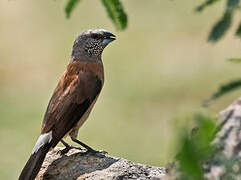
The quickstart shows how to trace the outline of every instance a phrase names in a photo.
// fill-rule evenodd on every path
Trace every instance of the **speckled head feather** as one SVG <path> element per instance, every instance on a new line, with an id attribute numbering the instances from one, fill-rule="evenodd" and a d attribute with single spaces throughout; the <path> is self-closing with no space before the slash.
<path id="1" fill-rule="evenodd" d="M 104 29 L 96 29 L 94 30 L 89 30 L 85 31 L 78 36 L 74 42 L 74 44 L 71 57 L 71 61 L 77 60 L 80 61 L 84 61 L 89 60 L 94 61 L 101 60 L 101 55 L 103 51 L 103 50 L 110 42 L 114 41 L 116 36 L 112 33 L 111 32 Z"/>

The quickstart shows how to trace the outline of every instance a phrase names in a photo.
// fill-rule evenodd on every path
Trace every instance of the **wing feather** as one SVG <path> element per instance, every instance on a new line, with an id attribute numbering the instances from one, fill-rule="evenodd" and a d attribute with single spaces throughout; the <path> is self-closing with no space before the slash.
<path id="1" fill-rule="evenodd" d="M 76 71 L 68 71 L 63 75 L 63 76 L 54 92 L 54 93 L 50 101 L 46 112 L 43 120 L 42 129 L 41 133 L 45 133 L 52 130 L 53 134 L 53 147 L 66 135 L 81 118 L 85 113 L 91 105 L 92 103 L 100 92 L 102 87 L 102 83 L 100 79 L 91 72 L 75 70 Z"/>

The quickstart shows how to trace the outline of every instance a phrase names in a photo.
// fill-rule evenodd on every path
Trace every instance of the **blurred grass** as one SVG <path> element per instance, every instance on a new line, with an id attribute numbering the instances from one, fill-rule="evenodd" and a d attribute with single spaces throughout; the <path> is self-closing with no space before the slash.
<path id="1" fill-rule="evenodd" d="M 143 0 L 139 0 L 137 6 L 135 1 L 122 1 L 129 16 L 129 25 L 126 31 L 119 33 L 115 31 L 100 2 L 96 1 L 81 1 L 77 10 L 73 12 L 72 17 L 67 21 L 63 10 L 65 5 L 65 1 L 49 1 L 45 0 L 40 2 L 6 1 L 0 1 L 0 56 L 1 60 L 0 71 L 0 138 L 0 151 L 2 155 L 0 163 L 0 179 L 16 179 L 26 161 L 39 134 L 41 121 L 50 96 L 67 64 L 74 39 L 83 30 L 91 28 L 105 28 L 117 34 L 117 40 L 106 49 L 103 55 L 103 59 L 105 67 L 105 85 L 100 97 L 89 119 L 79 132 L 79 138 L 83 141 L 97 149 L 104 149 L 112 155 L 119 156 L 141 163 L 163 166 L 174 158 L 176 151 L 176 139 L 186 127 L 191 125 L 189 114 L 200 109 L 201 102 L 215 91 L 220 84 L 229 80 L 240 77 L 240 67 L 236 64 L 229 63 L 224 59 L 240 56 L 240 39 L 234 39 L 230 32 L 222 41 L 214 45 L 206 43 L 206 38 L 211 26 L 217 21 L 224 7 L 222 3 L 210 8 L 201 14 L 194 13 L 194 8 L 200 3 L 189 0 L 180 2 L 176 1 L 164 1 L 154 0 L 150 3 Z M 239 95 L 241 91 L 237 91 L 211 104 L 211 109 L 218 112 L 229 104 Z"/>

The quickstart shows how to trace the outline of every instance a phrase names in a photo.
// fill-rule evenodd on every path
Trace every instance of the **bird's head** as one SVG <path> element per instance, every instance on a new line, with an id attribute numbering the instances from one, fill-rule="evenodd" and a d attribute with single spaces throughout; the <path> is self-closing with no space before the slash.
<path id="1" fill-rule="evenodd" d="M 71 60 L 92 60 L 96 61 L 97 60 L 101 60 L 101 55 L 103 51 L 103 50 L 110 42 L 114 41 L 116 36 L 112 33 L 106 30 L 102 29 L 98 29 L 94 30 L 89 30 L 85 31 L 78 36 L 74 42 L 71 58 Z"/>

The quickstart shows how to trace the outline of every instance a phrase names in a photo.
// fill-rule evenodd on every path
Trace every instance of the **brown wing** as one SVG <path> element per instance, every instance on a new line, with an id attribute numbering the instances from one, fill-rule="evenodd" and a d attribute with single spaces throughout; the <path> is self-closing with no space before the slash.
<path id="1" fill-rule="evenodd" d="M 77 68 L 73 68 L 67 71 L 62 78 L 59 83 L 50 101 L 46 112 L 43 121 L 41 134 L 46 133 L 52 130 L 53 138 L 53 142 L 52 146 L 55 146 L 72 128 L 80 119 L 82 117 L 94 100 L 99 93 L 102 87 L 102 81 L 90 71 L 84 71 Z"/>

